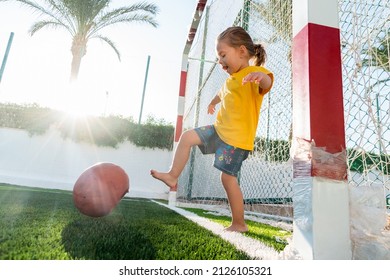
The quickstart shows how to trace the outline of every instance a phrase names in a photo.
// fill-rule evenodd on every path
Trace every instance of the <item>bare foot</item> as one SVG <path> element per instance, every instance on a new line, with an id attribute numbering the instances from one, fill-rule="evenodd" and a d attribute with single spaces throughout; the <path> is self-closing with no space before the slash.
<path id="1" fill-rule="evenodd" d="M 230 225 L 229 227 L 225 228 L 226 231 L 238 232 L 243 233 L 248 232 L 248 227 L 245 225 L 232 225 L 234 224 Z"/>
<path id="2" fill-rule="evenodd" d="M 167 186 L 171 188 L 171 189 L 176 187 L 178 179 L 173 176 L 169 173 L 165 173 L 159 172 L 155 170 L 151 170 L 150 173 L 154 178 L 159 180 L 166 184 Z"/>

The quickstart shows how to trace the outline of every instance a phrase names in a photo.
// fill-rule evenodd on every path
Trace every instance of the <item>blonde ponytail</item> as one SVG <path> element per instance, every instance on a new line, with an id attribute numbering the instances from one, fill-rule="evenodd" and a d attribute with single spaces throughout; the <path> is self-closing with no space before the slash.
<path id="1" fill-rule="evenodd" d="M 266 54 L 265 49 L 262 44 L 254 44 L 254 63 L 256 66 L 260 66 L 264 65 L 264 64 L 266 60 Z"/>

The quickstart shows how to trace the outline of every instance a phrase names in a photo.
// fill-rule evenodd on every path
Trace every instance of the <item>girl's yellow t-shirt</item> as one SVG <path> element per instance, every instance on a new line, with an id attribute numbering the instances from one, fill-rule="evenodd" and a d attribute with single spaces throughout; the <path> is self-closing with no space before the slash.
<path id="1" fill-rule="evenodd" d="M 221 100 L 221 104 L 216 119 L 214 126 L 220 138 L 227 144 L 246 150 L 253 150 L 255 137 L 262 103 L 264 95 L 271 89 L 274 80 L 273 75 L 269 70 L 261 66 L 249 66 L 236 73 L 234 73 L 228 77 L 218 94 Z M 251 81 L 242 86 L 242 79 L 251 72 L 262 72 L 268 75 L 271 79 L 271 86 L 267 89 L 261 89 L 258 84 Z"/>

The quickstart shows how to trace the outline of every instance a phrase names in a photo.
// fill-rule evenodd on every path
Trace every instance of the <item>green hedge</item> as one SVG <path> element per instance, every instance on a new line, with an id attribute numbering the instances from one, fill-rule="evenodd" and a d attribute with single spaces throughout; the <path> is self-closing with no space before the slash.
<path id="1" fill-rule="evenodd" d="M 82 142 L 94 144 L 98 146 L 107 146 L 117 148 L 118 144 L 129 141 L 139 147 L 148 148 L 155 148 L 172 150 L 173 144 L 174 126 L 162 120 L 157 120 L 152 117 L 148 117 L 145 123 L 141 124 L 136 123 L 130 118 L 124 118 L 121 116 L 116 116 L 98 117 L 90 116 L 83 118 L 72 118 L 66 113 L 48 108 L 44 108 L 34 104 L 25 105 L 9 104 L 0 104 L 0 127 L 4 127 L 22 129 L 27 130 L 30 136 L 43 134 L 51 127 L 57 128 L 64 139 L 70 139 L 76 142 Z"/>
<path id="2" fill-rule="evenodd" d="M 286 162 L 289 160 L 290 156 L 290 144 L 288 141 L 284 140 L 274 140 L 272 139 L 268 140 L 263 138 L 257 137 L 255 139 L 255 147 L 254 152 L 257 152 L 263 155 L 265 160 L 273 162 Z"/>
<path id="3" fill-rule="evenodd" d="M 390 175 L 390 155 L 384 154 L 380 154 L 380 155 L 355 149 L 347 149 L 348 160 L 349 166 L 351 171 L 355 171 L 361 173 L 362 173 L 366 170 L 371 169 L 376 169 L 386 175 Z"/>
<path id="4" fill-rule="evenodd" d="M 375 169 L 381 172 L 386 175 L 390 175 L 390 155 L 384 154 L 377 154 L 356 149 L 351 149 L 347 149 L 347 154 L 349 170 L 361 173 L 370 169 Z M 267 140 L 263 138 L 256 137 L 255 142 L 255 148 L 254 152 L 259 154 L 265 158 L 263 159 L 273 162 L 287 162 L 290 157 L 290 143 L 285 140 Z"/>

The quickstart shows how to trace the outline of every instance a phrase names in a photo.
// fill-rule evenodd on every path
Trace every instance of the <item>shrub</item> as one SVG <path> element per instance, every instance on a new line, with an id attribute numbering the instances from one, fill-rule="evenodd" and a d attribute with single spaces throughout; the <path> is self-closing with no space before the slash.
<path id="1" fill-rule="evenodd" d="M 288 141 L 284 140 L 271 140 L 273 139 L 268 140 L 264 138 L 262 138 L 256 137 L 254 143 L 255 141 L 255 147 L 254 152 L 263 156 L 265 160 L 267 160 L 273 162 L 286 162 L 289 160 L 290 156 L 290 144 Z"/>
<path id="2" fill-rule="evenodd" d="M 98 146 L 107 146 L 116 148 L 122 142 L 129 141 L 139 147 L 166 149 L 172 151 L 174 127 L 163 120 L 156 120 L 150 116 L 144 124 L 136 124 L 132 118 L 124 118 L 121 116 L 94 117 L 90 116 L 83 118 L 73 118 L 63 112 L 47 108 L 43 108 L 35 104 L 30 105 L 0 104 L 0 127 L 5 127 L 21 129 L 27 130 L 30 136 L 44 134 L 50 127 L 54 127 L 59 130 L 61 135 L 64 139 L 68 138 L 76 142 L 82 142 L 94 144 Z"/>
<path id="3" fill-rule="evenodd" d="M 141 125 L 139 124 L 131 123 L 131 127 L 128 139 L 136 145 L 147 148 L 154 148 L 167 149 L 171 150 L 173 146 L 173 138 L 174 130 L 173 126 L 167 124 L 162 120 L 156 120 L 150 116 L 145 123 Z"/>

